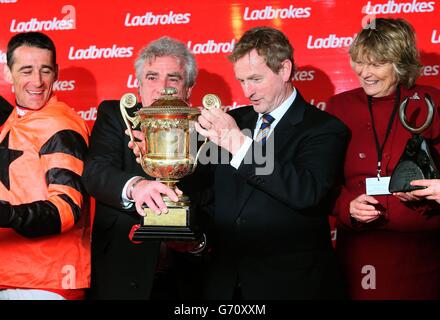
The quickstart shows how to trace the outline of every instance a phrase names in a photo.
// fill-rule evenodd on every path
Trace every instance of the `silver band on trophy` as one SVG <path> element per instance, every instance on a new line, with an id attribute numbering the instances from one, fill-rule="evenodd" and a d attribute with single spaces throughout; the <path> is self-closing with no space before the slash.
<path id="1" fill-rule="evenodd" d="M 389 192 L 406 192 L 426 188 L 418 186 L 411 186 L 410 183 L 412 180 L 425 179 L 438 179 L 440 175 L 430 150 L 427 140 L 420 134 L 428 129 L 432 122 L 435 110 L 434 103 L 429 95 L 425 94 L 424 100 L 428 108 L 427 117 L 423 125 L 416 128 L 411 127 L 408 123 L 406 117 L 406 109 L 411 98 L 406 98 L 401 104 L 399 110 L 399 115 L 402 126 L 414 135 L 409 139 L 401 156 L 398 163 L 393 172 L 390 181 L 389 188 Z"/>

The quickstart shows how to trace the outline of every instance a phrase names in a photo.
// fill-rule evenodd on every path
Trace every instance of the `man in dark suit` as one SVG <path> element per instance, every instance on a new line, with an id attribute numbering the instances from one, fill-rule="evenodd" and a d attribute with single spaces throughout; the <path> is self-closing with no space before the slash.
<path id="1" fill-rule="evenodd" d="M 337 299 L 345 296 L 331 242 L 328 220 L 330 197 L 342 172 L 342 165 L 349 134 L 347 128 L 337 119 L 307 103 L 291 83 L 294 71 L 293 49 L 285 35 L 276 29 L 265 27 L 259 27 L 248 30 L 236 45 L 230 59 L 233 64 L 236 78 L 240 81 L 244 93 L 252 105 L 226 113 L 219 109 L 203 110 L 196 128 L 199 133 L 209 138 L 212 142 L 230 153 L 232 160 L 214 166 L 214 179 L 215 207 L 208 237 L 212 247 L 205 285 L 205 297 L 209 299 Z"/>
<path id="2" fill-rule="evenodd" d="M 148 241 L 138 244 L 131 242 L 128 236 L 133 226 L 139 223 L 140 215 L 144 215 L 141 206 L 145 204 L 157 213 L 165 213 L 167 208 L 162 199 L 162 193 L 176 202 L 178 190 L 173 190 L 145 175 L 132 152 L 127 146 L 129 139 L 124 133 L 126 129 L 119 107 L 119 100 L 101 102 L 91 137 L 90 148 L 84 171 L 83 178 L 86 189 L 96 200 L 96 207 L 92 240 L 92 285 L 89 298 L 96 299 L 148 299 L 152 293 L 152 298 L 176 298 L 174 290 L 174 280 L 169 278 L 167 272 L 163 272 L 165 265 L 158 266 L 159 254 L 169 254 L 158 241 Z M 184 100 L 188 100 L 197 72 L 195 59 L 183 43 L 167 37 L 163 37 L 151 43 L 141 51 L 135 63 L 136 75 L 139 82 L 139 92 L 143 106 L 149 106 L 160 97 L 164 88 L 173 87 L 177 89 L 176 96 Z M 169 262 L 165 256 L 161 261 Z M 133 112 L 142 106 L 138 105 Z"/>

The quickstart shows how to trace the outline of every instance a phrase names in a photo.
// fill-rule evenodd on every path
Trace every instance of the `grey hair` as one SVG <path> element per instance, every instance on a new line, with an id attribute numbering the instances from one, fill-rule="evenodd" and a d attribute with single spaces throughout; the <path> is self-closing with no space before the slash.
<path id="1" fill-rule="evenodd" d="M 185 70 L 185 83 L 188 88 L 190 88 L 194 85 L 197 74 L 197 67 L 195 59 L 193 55 L 183 42 L 164 36 L 150 43 L 145 47 L 139 51 L 138 57 L 135 61 L 134 65 L 137 79 L 142 84 L 142 72 L 145 61 L 151 61 L 158 57 L 172 56 L 180 60 Z"/>

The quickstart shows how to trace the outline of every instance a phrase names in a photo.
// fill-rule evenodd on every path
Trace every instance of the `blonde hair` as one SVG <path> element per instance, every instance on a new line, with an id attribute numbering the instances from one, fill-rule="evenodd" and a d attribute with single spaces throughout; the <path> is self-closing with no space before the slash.
<path id="1" fill-rule="evenodd" d="M 367 60 L 370 62 L 389 63 L 393 65 L 395 73 L 398 79 L 398 83 L 403 85 L 408 88 L 411 88 L 420 74 L 422 66 L 419 59 L 419 53 L 416 46 L 416 36 L 413 27 L 406 21 L 402 19 L 377 18 L 358 34 L 350 47 L 349 53 L 352 61 Z"/>

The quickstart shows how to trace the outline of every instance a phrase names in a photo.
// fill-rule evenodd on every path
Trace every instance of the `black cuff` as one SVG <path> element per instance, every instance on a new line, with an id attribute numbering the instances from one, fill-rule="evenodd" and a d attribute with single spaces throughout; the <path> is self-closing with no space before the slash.
<path id="1" fill-rule="evenodd" d="M 9 202 L 3 201 L 0 200 L 0 227 L 4 227 L 4 228 L 12 226 L 10 222 L 12 213 L 11 210 L 11 206 Z"/>

